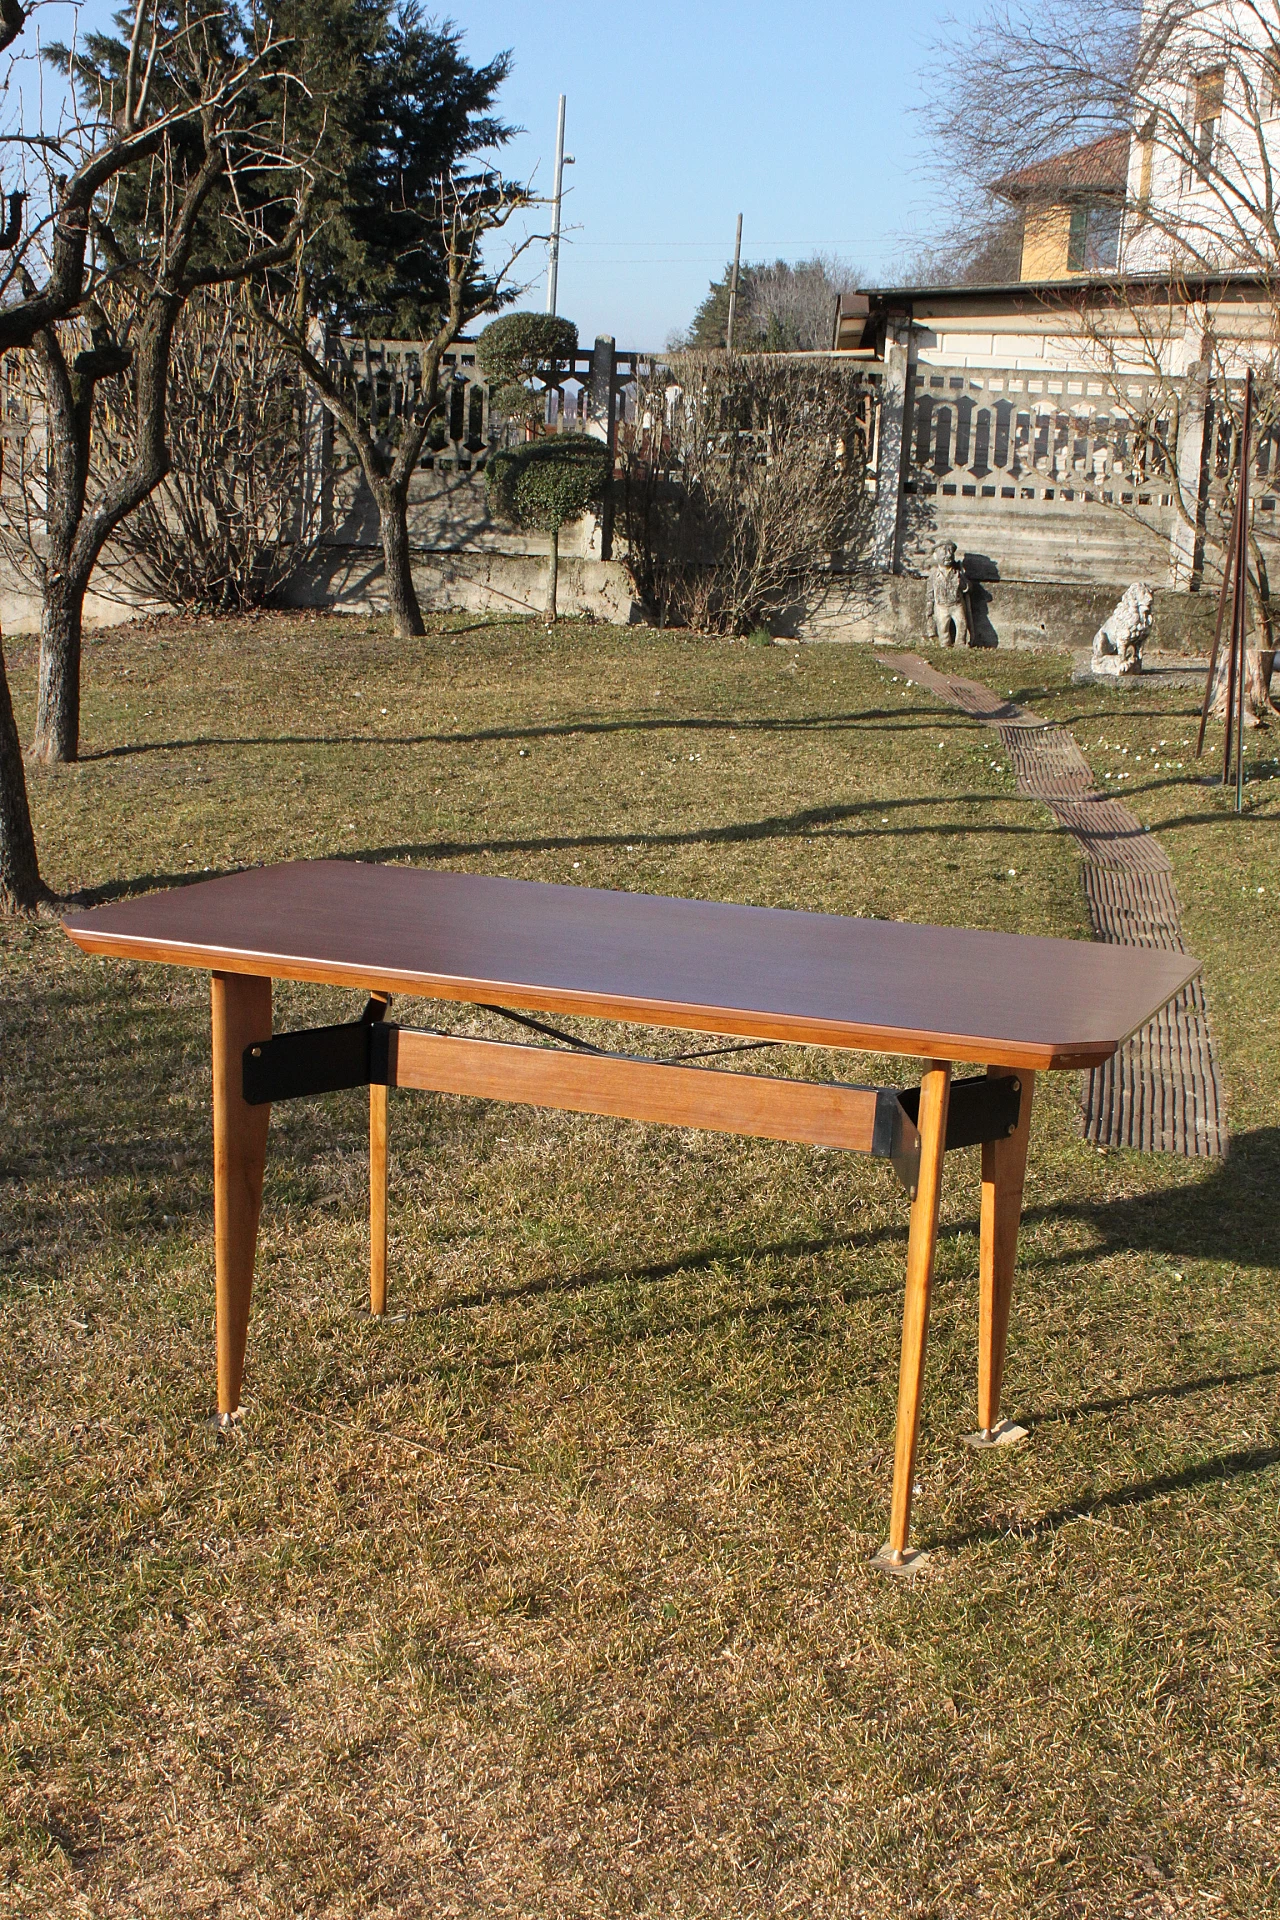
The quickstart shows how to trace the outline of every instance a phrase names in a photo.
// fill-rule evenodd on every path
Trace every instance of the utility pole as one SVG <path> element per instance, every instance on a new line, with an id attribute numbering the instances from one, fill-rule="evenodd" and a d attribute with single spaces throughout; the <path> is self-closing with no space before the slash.
<path id="1" fill-rule="evenodd" d="M 557 308 L 559 251 L 560 247 L 561 209 L 564 166 L 575 164 L 573 155 L 566 155 L 564 151 L 566 110 L 566 96 L 559 95 L 552 211 L 552 229 L 549 244 L 546 313 L 555 315 Z"/>
<path id="2" fill-rule="evenodd" d="M 733 346 L 739 276 L 743 216 L 740 212 L 737 219 L 734 255 L 730 284 L 728 316 L 726 335 L 726 352 L 732 352 Z"/>

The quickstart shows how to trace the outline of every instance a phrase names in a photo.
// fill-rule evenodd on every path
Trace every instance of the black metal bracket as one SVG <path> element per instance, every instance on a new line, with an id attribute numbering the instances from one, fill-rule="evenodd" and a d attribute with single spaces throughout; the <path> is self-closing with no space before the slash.
<path id="1" fill-rule="evenodd" d="M 385 1020 L 390 998 L 371 998 L 358 1021 L 276 1035 L 269 1040 L 249 1046 L 243 1053 L 242 1093 L 246 1103 L 254 1106 L 370 1085 L 389 1085 L 391 1035 L 396 1030 Z"/>
<path id="2" fill-rule="evenodd" d="M 1021 1113 L 1022 1083 L 1018 1076 L 990 1077 L 986 1075 L 952 1082 L 950 1090 L 945 1150 L 950 1151 L 1011 1136 L 1016 1132 Z M 902 1091 L 897 1097 L 913 1125 L 918 1125 L 920 1091 L 918 1087 Z"/>
<path id="3" fill-rule="evenodd" d="M 903 1107 L 897 1088 L 877 1088 L 872 1140 L 869 1152 L 871 1157 L 890 1160 L 898 1177 L 910 1196 L 914 1198 L 919 1173 L 920 1151 L 920 1138 L 916 1125 Z"/>

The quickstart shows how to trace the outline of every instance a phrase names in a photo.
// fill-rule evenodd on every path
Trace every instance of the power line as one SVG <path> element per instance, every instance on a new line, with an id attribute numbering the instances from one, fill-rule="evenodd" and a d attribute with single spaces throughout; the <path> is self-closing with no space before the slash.
<path id="1" fill-rule="evenodd" d="M 866 236 L 860 239 L 824 240 L 764 239 L 752 243 L 757 246 L 823 249 L 840 246 L 863 245 L 861 246 L 902 244 L 902 237 L 897 235 Z M 680 241 L 666 237 L 650 241 L 629 236 L 621 239 L 578 239 L 571 243 L 581 247 L 631 246 L 684 248 L 688 247 L 721 248 L 722 243 L 712 238 Z"/>

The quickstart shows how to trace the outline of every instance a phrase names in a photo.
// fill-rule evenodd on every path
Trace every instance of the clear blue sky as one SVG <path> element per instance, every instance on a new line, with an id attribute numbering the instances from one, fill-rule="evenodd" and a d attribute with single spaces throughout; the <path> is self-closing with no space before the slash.
<path id="1" fill-rule="evenodd" d="M 972 17 L 982 0 L 794 0 L 766 5 L 757 0 L 655 0 L 624 10 L 592 0 L 461 0 L 453 6 L 425 2 L 430 15 L 454 18 L 477 65 L 509 47 L 514 68 L 501 102 L 505 118 L 526 130 L 505 152 L 506 171 L 551 190 L 557 94 L 568 95 L 567 147 L 577 164 L 568 170 L 558 304 L 588 342 L 598 332 L 612 332 L 622 347 L 660 347 L 685 324 L 731 255 L 736 215 L 744 214 L 743 257 L 798 259 L 817 251 L 837 252 L 881 280 L 911 245 L 929 240 L 938 190 L 926 177 L 924 136 L 911 110 L 920 98 L 919 68 L 946 41 L 948 16 Z M 34 17 L 45 40 L 70 32 L 69 7 L 55 3 Z M 526 256 L 535 283 L 522 303 L 541 308 L 545 297 L 545 247 Z M 87 0 L 80 17 L 87 23 L 111 14 L 120 0 Z M 540 208 L 533 228 L 543 231 L 548 215 Z"/>
<path id="2" fill-rule="evenodd" d="M 626 9 L 574 0 L 550 7 L 533 0 L 469 0 L 450 10 L 475 61 L 510 47 L 515 66 L 503 99 L 507 117 L 528 130 L 508 151 L 511 170 L 551 184 L 557 95 L 568 95 L 567 147 L 577 164 L 566 172 L 565 224 L 576 227 L 562 246 L 559 309 L 577 322 L 583 340 L 611 331 L 621 346 L 660 347 L 673 329 L 684 325 L 732 252 L 736 214 L 744 213 L 743 256 L 796 259 L 820 250 L 841 253 L 879 279 L 913 240 L 928 239 L 935 191 L 922 175 L 923 135 L 910 109 L 919 97 L 918 68 L 946 35 L 945 14 L 972 15 L 977 0 L 876 0 L 801 0 L 765 5 L 759 0 L 654 0 Z M 542 306 L 544 277 L 527 302 Z"/>

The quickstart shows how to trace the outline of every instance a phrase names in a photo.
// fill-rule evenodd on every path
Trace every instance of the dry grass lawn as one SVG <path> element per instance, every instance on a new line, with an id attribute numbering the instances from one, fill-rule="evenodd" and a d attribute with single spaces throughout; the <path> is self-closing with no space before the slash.
<path id="1" fill-rule="evenodd" d="M 961 1920 L 1279 1912 L 1280 1054 L 1280 791 L 1274 734 L 1255 748 L 1243 822 L 1196 775 L 1188 693 L 1071 688 L 1064 659 L 994 655 L 964 665 L 1061 719 L 1169 848 L 1206 977 L 1236 1144 L 1222 1165 L 1093 1152 L 1079 1138 L 1076 1076 L 1055 1077 L 1038 1103 L 1006 1405 L 1032 1432 L 1019 1451 L 973 1456 L 977 1154 L 949 1159 L 915 1524 L 934 1561 L 914 1586 L 867 1570 L 886 1529 L 907 1205 L 887 1167 L 830 1153 L 412 1095 L 393 1096 L 392 1311 L 380 1326 L 366 1315 L 363 1096 L 292 1104 L 273 1119 L 244 1431 L 227 1444 L 213 1434 L 207 988 L 204 977 L 84 958 L 50 925 L 0 931 L 0 1674 L 0 1913 L 29 1916 L 925 1916 Z M 576 625 L 477 624 L 457 615 L 409 647 L 377 623 L 298 618 L 119 630 L 88 647 L 84 762 L 33 776 L 33 804 L 49 880 L 99 899 L 249 862 L 334 853 L 651 891 L 1088 936 L 1074 848 L 1014 786 L 994 733 L 938 705 L 858 648 L 753 646 Z M 771 1067 L 908 1081 L 911 1063 L 776 1054 Z M 351 1016 L 357 996 L 284 986 L 282 1023 Z M 12 660 L 22 725 L 30 726 L 33 660 Z M 485 1016 L 454 1007 L 429 1017 L 492 1032 Z"/>

